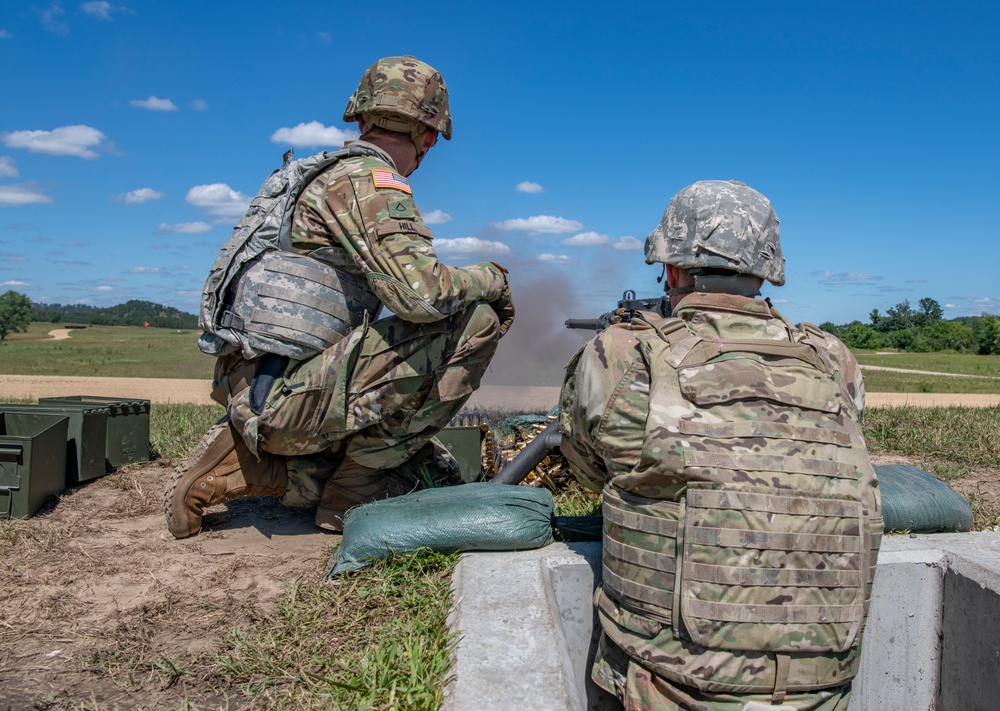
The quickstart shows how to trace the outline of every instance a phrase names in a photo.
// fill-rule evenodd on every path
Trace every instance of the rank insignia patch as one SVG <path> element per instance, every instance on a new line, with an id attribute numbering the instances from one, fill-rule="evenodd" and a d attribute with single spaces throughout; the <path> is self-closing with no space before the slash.
<path id="1" fill-rule="evenodd" d="M 387 170 L 373 169 L 371 172 L 375 188 L 392 188 L 397 189 L 412 195 L 412 190 L 407 180 L 403 177 L 391 171 Z"/>

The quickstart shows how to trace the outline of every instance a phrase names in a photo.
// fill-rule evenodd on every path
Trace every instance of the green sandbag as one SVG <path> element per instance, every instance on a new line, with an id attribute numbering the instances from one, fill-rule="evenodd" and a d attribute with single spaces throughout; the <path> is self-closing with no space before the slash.
<path id="1" fill-rule="evenodd" d="M 963 532 L 971 530 L 973 523 L 972 507 L 966 499 L 930 473 L 912 466 L 898 464 L 875 466 L 882 498 L 882 510 L 885 532 L 896 531 L 909 531 L 917 533 L 952 532 Z"/>
<path id="2" fill-rule="evenodd" d="M 399 497 L 369 503 L 350 510 L 345 517 L 342 541 L 335 553 L 328 577 L 363 567 L 372 560 L 384 558 L 390 553 L 411 553 L 424 547 L 443 552 L 464 551 L 508 551 L 540 548 L 553 542 L 554 505 L 551 494 L 544 488 L 505 486 L 480 482 L 448 487 L 422 490 Z"/>

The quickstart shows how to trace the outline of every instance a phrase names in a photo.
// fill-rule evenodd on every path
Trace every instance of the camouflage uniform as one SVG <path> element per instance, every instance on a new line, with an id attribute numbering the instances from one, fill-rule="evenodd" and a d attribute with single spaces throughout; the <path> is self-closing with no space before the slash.
<path id="1" fill-rule="evenodd" d="M 864 405 L 863 382 L 856 360 L 839 340 L 812 327 L 794 328 L 766 301 L 732 294 L 695 292 L 679 300 L 672 319 L 645 312 L 630 324 L 613 325 L 587 344 L 568 366 L 559 406 L 564 452 L 581 484 L 604 493 L 605 539 L 605 581 L 594 597 L 603 631 L 592 678 L 603 688 L 622 699 L 627 709 L 704 709 L 714 711 L 745 709 L 845 709 L 860 653 L 860 628 L 855 625 L 774 624 L 771 644 L 782 652 L 740 652 L 740 640 L 759 635 L 768 613 L 793 599 L 784 585 L 807 584 L 782 578 L 809 567 L 801 576 L 827 577 L 823 604 L 860 612 L 867 604 L 881 529 L 877 489 L 858 424 Z M 781 550 L 751 551 L 750 538 L 772 535 L 776 520 L 805 518 L 775 514 L 774 501 L 805 505 L 797 493 L 823 493 L 829 486 L 837 496 L 857 495 L 842 517 L 828 519 L 831 529 L 812 532 L 815 540 L 854 540 L 854 552 L 827 554 Z M 738 351 L 705 365 L 682 367 L 699 348 L 711 359 L 736 339 L 762 348 L 807 346 L 815 361 L 834 376 L 822 382 L 799 368 L 786 377 L 764 372 L 780 355 L 740 361 Z M 720 624 L 718 615 L 698 615 L 699 605 L 711 612 L 749 610 Z M 736 502 L 723 513 L 697 501 L 713 498 Z M 742 568 L 751 566 L 767 580 L 739 580 Z M 728 569 L 715 565 L 723 545 L 730 545 Z M 841 651 L 814 652 L 832 635 Z M 800 471 L 782 473 L 780 462 L 794 462 Z M 813 572 L 827 564 L 848 572 Z M 708 532 L 718 547 L 699 546 Z M 750 500 L 772 502 L 753 512 Z M 761 373 L 744 369 L 764 362 Z M 853 589 L 835 589 L 850 578 Z"/>
<path id="2" fill-rule="evenodd" d="M 271 389 L 261 412 L 252 411 L 248 386 L 254 367 L 237 354 L 218 359 L 215 397 L 227 407 L 232 421 L 250 448 L 290 457 L 285 504 L 305 507 L 316 506 L 324 479 L 339 455 L 376 469 L 398 467 L 430 440 L 476 389 L 493 355 L 499 336 L 498 318 L 487 302 L 495 300 L 505 291 L 506 279 L 498 267 L 488 262 L 457 269 L 438 262 L 433 248 L 431 232 L 422 220 L 405 179 L 398 175 L 390 157 L 373 145 L 360 142 L 376 154 L 347 157 L 313 180 L 299 197 L 293 217 L 292 240 L 296 253 L 322 255 L 323 262 L 366 280 L 380 301 L 396 315 L 357 327 L 339 342 L 311 359 L 290 362 Z M 301 459 L 325 451 L 318 460 Z"/>

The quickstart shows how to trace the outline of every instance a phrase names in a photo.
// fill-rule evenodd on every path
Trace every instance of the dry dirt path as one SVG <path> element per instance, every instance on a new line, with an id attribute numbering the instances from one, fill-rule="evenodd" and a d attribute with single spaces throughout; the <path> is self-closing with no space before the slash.
<path id="1" fill-rule="evenodd" d="M 196 379 L 105 378 L 0 375 L 0 399 L 32 399 L 73 395 L 99 396 L 149 399 L 153 404 L 172 403 L 212 404 L 209 394 L 211 386 L 209 381 Z M 530 387 L 483 385 L 470 399 L 468 407 L 482 409 L 490 406 L 528 411 L 548 410 L 558 402 L 559 387 Z M 951 406 L 988 407 L 1000 406 L 1000 394 L 867 393 L 867 404 L 874 407 L 916 406 L 923 407 Z"/>
<path id="2" fill-rule="evenodd" d="M 978 375 L 929 371 L 891 367 L 866 365 L 860 365 L 862 370 L 882 371 L 937 376 L 965 378 L 1000 379 L 995 376 Z"/>

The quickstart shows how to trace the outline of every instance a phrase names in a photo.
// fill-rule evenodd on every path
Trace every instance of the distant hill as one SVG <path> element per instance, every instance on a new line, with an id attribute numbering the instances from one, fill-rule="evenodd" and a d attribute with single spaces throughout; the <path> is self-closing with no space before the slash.
<path id="1" fill-rule="evenodd" d="M 142 300 L 130 300 L 125 303 L 110 307 L 98 307 L 82 304 L 73 304 L 69 305 L 32 303 L 32 321 L 59 323 L 69 322 L 93 325 L 149 326 L 160 328 L 189 329 L 198 328 L 197 316 L 164 305 Z"/>

